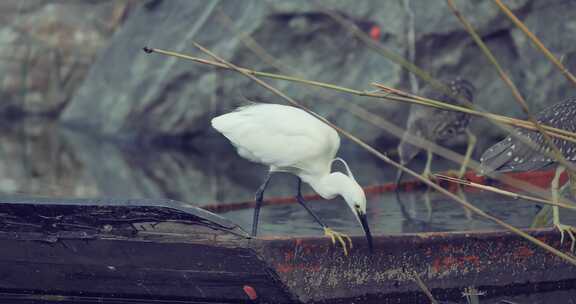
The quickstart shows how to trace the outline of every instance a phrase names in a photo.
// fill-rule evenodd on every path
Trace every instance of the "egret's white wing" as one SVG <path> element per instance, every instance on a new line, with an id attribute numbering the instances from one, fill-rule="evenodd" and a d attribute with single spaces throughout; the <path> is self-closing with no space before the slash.
<path id="1" fill-rule="evenodd" d="M 312 170 L 319 165 L 323 171 L 334 157 L 339 146 L 339 137 L 336 131 L 318 119 L 298 108 L 287 106 L 271 104 L 256 104 L 240 108 L 236 111 L 212 119 L 212 126 L 230 140 L 237 148 L 240 155 L 250 160 L 278 167 L 295 167 L 303 169 L 308 168 Z"/>

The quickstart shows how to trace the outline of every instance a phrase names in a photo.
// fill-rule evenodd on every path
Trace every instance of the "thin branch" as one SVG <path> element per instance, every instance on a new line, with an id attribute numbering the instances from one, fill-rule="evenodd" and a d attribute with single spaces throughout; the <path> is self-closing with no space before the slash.
<path id="1" fill-rule="evenodd" d="M 392 93 L 400 94 L 397 98 L 392 100 L 412 102 L 411 98 L 426 100 L 428 99 L 407 93 L 396 89 L 392 89 L 382 85 L 373 83 L 378 88 L 383 90 L 388 89 L 394 91 L 390 93 L 378 94 L 368 93 L 351 89 L 343 88 L 338 86 L 299 78 L 276 74 L 260 72 L 248 69 L 242 68 L 241 69 L 254 75 L 276 79 L 291 81 L 308 85 L 313 86 L 337 90 L 344 89 L 347 93 L 364 96 L 375 97 L 380 97 L 388 95 L 393 98 Z M 352 103 L 348 103 L 348 110 L 353 114 L 360 117 L 394 135 L 401 134 L 403 130 L 387 121 L 357 106 L 354 107 Z M 503 182 L 514 187 L 528 191 L 543 198 L 549 198 L 549 191 L 546 191 L 529 183 L 504 176 L 498 176 L 490 174 L 491 177 L 497 178 Z M 461 162 L 461 156 L 449 150 L 435 144 L 422 138 L 408 138 L 409 142 L 418 146 L 423 146 L 431 148 L 434 152 L 456 162 Z M 229 67 L 221 63 L 160 49 L 145 48 L 145 52 L 156 52 L 168 56 L 173 56 L 179 58 L 230 70 Z M 479 112 L 479 114 L 492 115 L 493 118 L 502 122 L 531 130 L 535 129 L 533 125 L 528 122 L 495 114 Z M 472 161 L 470 163 L 472 168 L 478 171 L 478 162 Z M 561 135 L 555 135 L 556 137 L 570 141 L 575 140 Z M 563 202 L 568 204 L 573 202 L 561 197 Z M 424 102 L 418 102 L 417 104 L 428 105 Z M 462 108 L 466 111 L 474 111 L 466 108 Z M 553 130 L 563 131 L 565 130 L 550 128 Z M 532 146 L 533 142 L 525 142 Z M 444 103 L 430 100 L 439 104 Z"/>
<path id="2" fill-rule="evenodd" d="M 357 117 L 372 124 L 397 137 L 403 137 L 399 134 L 404 134 L 404 129 L 399 127 L 383 118 L 381 116 L 375 115 L 354 103 L 345 103 L 344 108 Z M 481 185 L 486 190 L 496 192 L 516 199 L 521 198 L 546 204 L 550 204 L 549 193 L 528 183 L 518 180 L 508 180 L 509 185 L 538 195 L 542 195 L 543 198 L 536 198 L 502 190 L 492 187 Z M 296 74 L 281 64 L 259 44 L 248 35 L 243 35 L 236 33 L 244 43 L 251 50 L 265 62 L 278 69 L 281 73 L 288 74 Z M 460 164 L 465 158 L 461 155 L 420 137 L 413 137 L 411 136 L 405 139 L 410 143 L 417 146 L 428 149 L 445 158 Z M 410 23 L 407 29 L 408 43 L 410 45 L 409 57 L 411 62 L 414 62 L 415 51 L 413 15 L 410 5 L 410 0 L 404 0 L 405 9 Z M 425 100 L 425 98 L 379 84 L 373 83 L 379 89 L 391 94 Z M 231 31 L 235 33 L 232 27 L 232 20 L 222 10 L 217 10 L 217 14 L 226 27 Z M 413 93 L 418 91 L 418 85 L 414 73 L 409 73 Z M 471 159 L 468 164 L 474 170 L 479 171 L 479 163 Z M 565 203 L 561 203 L 557 206 L 570 209 L 574 202 Z M 455 182 L 465 182 L 462 180 L 454 179 Z M 478 185 L 474 183 L 467 183 L 469 186 Z M 527 144 L 531 144 L 535 146 L 532 142 L 528 140 Z M 532 126 L 530 123 L 526 122 L 528 126 Z"/>
<path id="3" fill-rule="evenodd" d="M 359 96 L 371 97 L 428 106 L 448 110 L 458 111 L 512 125 L 531 130 L 536 130 L 533 125 L 526 121 L 509 117 L 486 112 L 476 111 L 468 108 L 421 97 L 418 99 L 386 93 L 376 93 L 363 91 L 347 88 L 341 86 L 284 75 L 272 73 L 255 71 L 250 69 L 237 67 L 244 72 L 256 76 L 288 81 L 304 84 L 310 86 L 318 87 Z M 209 60 L 162 49 L 145 47 L 144 51 L 148 53 L 155 53 L 187 60 L 224 69 L 233 70 L 224 64 Z M 576 141 L 576 133 L 547 126 L 542 126 L 547 130 L 553 133 L 552 135 L 565 140 Z M 567 135 L 562 138 L 560 134 Z M 374 85 L 381 86 L 375 83 Z M 570 138 L 565 137 L 570 136 Z"/>
<path id="4" fill-rule="evenodd" d="M 401 66 L 425 81 L 435 88 L 454 98 L 462 100 L 463 96 L 455 96 L 451 90 L 446 85 L 432 77 L 433 76 L 421 69 L 413 63 L 399 55 L 383 47 L 379 42 L 374 40 L 360 29 L 353 23 L 336 12 L 332 11 L 321 6 L 319 6 L 325 13 L 342 26 L 351 32 L 367 46 L 379 54 L 391 61 Z M 463 100 L 468 106 L 473 104 L 468 100 Z"/>
<path id="5" fill-rule="evenodd" d="M 477 111 L 465 108 L 461 109 L 456 106 L 454 107 L 450 104 L 445 104 L 441 102 L 413 94 L 377 83 L 373 83 L 371 84 L 390 96 L 396 96 L 403 101 L 412 102 L 411 100 L 416 100 L 420 102 L 419 104 L 425 105 L 429 104 L 434 107 L 441 108 L 447 108 L 450 110 L 458 111 L 479 116 L 509 125 L 535 131 L 538 130 L 531 122 L 486 112 L 477 112 Z M 552 135 L 558 138 L 576 143 L 575 133 L 569 131 L 548 126 L 540 124 L 547 130 L 553 133 Z"/>
<path id="6" fill-rule="evenodd" d="M 255 54 L 264 62 L 270 66 L 275 68 L 283 73 L 289 72 L 289 74 L 295 74 L 296 71 L 289 67 L 283 64 L 275 58 L 265 49 L 253 38 L 248 33 L 244 32 L 238 32 L 233 23 L 232 19 L 219 7 L 216 11 L 216 15 L 219 21 L 232 33 L 236 35 L 243 44 Z"/>
<path id="7" fill-rule="evenodd" d="M 365 109 L 353 103 L 346 103 L 346 109 L 353 115 L 371 124 L 396 137 L 401 138 L 403 130 L 402 128 L 378 115 L 376 115 Z M 522 189 L 527 192 L 537 196 L 543 201 L 549 202 L 550 195 L 550 191 L 536 186 L 528 182 L 516 179 L 515 178 L 495 173 L 491 173 L 487 176 L 498 179 L 502 182 L 518 189 Z M 460 154 L 439 145 L 422 137 L 411 136 L 406 138 L 409 143 L 422 148 L 428 149 L 446 159 L 459 163 L 463 161 L 464 157 Z M 559 197 L 562 203 L 561 207 L 576 205 L 576 203 L 564 197 Z M 470 159 L 468 165 L 472 169 L 479 171 L 480 165 L 477 161 Z"/>
<path id="8" fill-rule="evenodd" d="M 499 0 L 494 0 L 494 1 L 505 15 L 523 32 L 526 34 L 526 35 L 539 50 L 551 61 L 572 84 L 576 86 L 576 77 L 571 73 L 568 70 L 562 63 L 561 60 L 557 59 L 544 45 L 525 25 L 522 21 L 520 21 L 508 7 Z"/>
<path id="9" fill-rule="evenodd" d="M 416 271 L 413 271 L 411 275 L 413 279 L 424 293 L 432 304 L 438 304 L 438 303 L 433 296 L 430 290 L 429 289 L 421 279 Z"/>
<path id="10" fill-rule="evenodd" d="M 379 42 L 373 40 L 354 24 L 339 14 L 324 8 L 325 13 L 332 17 L 336 21 L 349 30 L 369 47 L 393 62 L 397 63 L 433 86 L 435 88 L 442 91 L 452 97 L 464 101 L 471 108 L 473 107 L 472 103 L 461 96 L 456 96 L 443 84 L 432 77 L 425 71 L 421 69 L 411 62 L 406 60 L 400 56 L 382 46 Z M 571 171 L 575 171 L 576 168 L 570 163 L 564 160 L 561 154 L 557 153 L 557 150 L 554 150 L 554 146 L 552 146 L 552 153 L 546 152 L 543 153 L 559 160 L 563 165 L 571 169 Z M 488 119 L 493 122 L 498 126 L 509 132 L 511 131 L 504 126 L 498 124 L 499 120 L 490 115 L 477 115 L 475 110 L 473 115 L 481 116 Z M 537 121 L 534 125 L 534 119 L 528 119 L 532 122 L 528 128 L 534 130 L 540 130 L 543 128 L 549 131 L 549 128 L 540 124 L 540 128 Z M 552 141 L 547 140 L 547 133 L 543 133 L 546 141 L 553 144 Z M 573 138 L 562 138 L 569 141 L 576 142 Z M 526 143 L 526 140 L 522 136 L 521 140 Z M 460 109 L 457 111 L 466 112 L 468 111 Z M 559 137 L 555 134 L 549 134 L 552 136 Z M 519 127 L 525 128 L 525 126 L 521 125 Z M 529 118 L 531 117 L 527 111 Z M 514 133 L 513 136 L 518 137 Z"/>
<path id="11" fill-rule="evenodd" d="M 291 104 L 302 109 L 332 127 L 342 135 L 360 146 L 383 161 L 391 165 L 397 169 L 401 170 L 415 177 L 419 180 L 456 201 L 471 211 L 482 217 L 492 221 L 524 238 L 534 244 L 563 259 L 576 267 L 576 259 L 572 256 L 561 251 L 543 242 L 523 231 L 485 212 L 473 205 L 434 183 L 427 178 L 422 176 L 414 171 L 403 166 L 389 158 L 361 140 L 327 120 L 323 117 L 315 113 L 304 107 L 291 98 L 262 80 L 223 59 L 197 43 L 193 42 L 194 46 L 198 48 L 219 62 L 251 79 L 257 83 L 285 100 Z"/>
<path id="12" fill-rule="evenodd" d="M 552 149 L 554 158 L 562 165 L 567 168 L 569 168 L 573 171 L 574 165 L 567 161 L 561 152 L 548 134 L 533 115 L 532 115 L 526 102 L 515 85 L 502 68 L 493 54 L 472 26 L 454 5 L 453 0 L 446 0 L 449 8 L 462 24 L 497 71 L 500 77 L 511 90 L 514 97 L 517 102 L 528 117 L 529 120 L 538 130 L 542 134 L 547 145 Z"/>
<path id="13" fill-rule="evenodd" d="M 462 185 L 480 189 L 488 191 L 513 198 L 514 199 L 522 199 L 544 204 L 554 206 L 560 207 L 572 210 L 576 210 L 576 205 L 560 203 L 555 203 L 549 200 L 526 195 L 521 194 L 497 188 L 492 186 L 488 186 L 481 184 L 476 183 L 466 180 L 443 175 L 439 174 L 434 174 L 434 176 L 441 180 L 456 183 Z"/>
<path id="14" fill-rule="evenodd" d="M 407 49 L 407 56 L 409 61 L 415 63 L 416 53 L 415 30 L 415 20 L 414 12 L 412 8 L 411 0 L 404 0 L 403 4 L 406 17 L 405 24 L 405 30 Z M 415 73 L 408 73 L 409 80 L 410 86 L 410 90 L 415 93 L 419 91 L 418 82 Z"/>

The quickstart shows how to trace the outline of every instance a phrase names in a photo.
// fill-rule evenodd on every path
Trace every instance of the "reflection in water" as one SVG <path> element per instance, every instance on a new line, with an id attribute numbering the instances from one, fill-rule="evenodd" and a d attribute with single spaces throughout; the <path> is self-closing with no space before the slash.
<path id="1" fill-rule="evenodd" d="M 249 199 L 251 190 L 245 190 L 253 184 L 245 181 L 253 179 L 254 165 L 252 172 L 245 170 L 249 164 L 240 162 L 234 163 L 221 161 L 225 155 L 234 151 L 209 150 L 209 153 L 191 153 L 180 151 L 118 144 L 71 131 L 46 122 L 29 123 L 5 126 L 0 129 L 0 154 L 0 191 L 7 195 L 66 197 L 70 198 L 103 197 L 136 198 L 168 198 L 201 204 L 242 199 Z"/>
<path id="2" fill-rule="evenodd" d="M 165 149 L 114 143 L 71 131 L 46 122 L 29 122 L 0 127 L 0 192 L 8 196 L 17 195 L 22 197 L 41 196 L 76 198 L 103 197 L 130 198 L 168 198 L 196 205 L 220 204 L 252 200 L 254 193 L 264 177 L 266 168 L 240 158 L 226 140 L 214 133 L 215 140 L 206 140 L 194 143 L 195 149 Z M 392 233 L 426 231 L 441 231 L 483 229 L 499 229 L 497 225 L 475 217 L 468 218 L 465 211 L 455 203 L 432 191 L 428 198 L 431 209 L 430 215 L 425 203 L 425 192 L 401 193 L 408 219 L 404 216 L 393 193 L 379 196 L 370 196 L 368 204 L 368 218 L 374 233 Z M 261 214 L 262 234 L 305 234 L 321 235 L 322 231 L 304 209 L 295 204 L 264 207 Z M 517 226 L 528 227 L 536 211 L 534 204 L 522 204 L 507 198 L 491 195 L 468 194 L 467 198 L 485 210 Z M 350 148 L 350 143 L 344 141 L 343 145 L 347 150 L 339 155 L 347 159 L 361 185 L 371 185 L 393 180 L 396 172 L 364 152 Z M 311 206 L 325 221 L 327 225 L 346 233 L 362 235 L 361 227 L 341 198 L 325 202 L 311 202 Z M 267 197 L 294 195 L 297 180 L 288 174 L 276 174 L 271 181 Z M 252 209 L 247 209 L 223 214 L 248 230 L 252 217 Z M 574 213 L 562 212 L 563 220 L 576 223 Z M 435 163 L 435 168 L 445 168 L 451 164 Z M 311 189 L 304 187 L 304 193 L 310 193 Z"/>
<path id="3" fill-rule="evenodd" d="M 473 215 L 469 217 L 463 208 L 455 202 L 436 192 L 430 192 L 429 197 L 433 213 L 428 220 L 428 210 L 424 203 L 425 191 L 421 192 L 402 193 L 402 198 L 408 211 L 412 215 L 410 219 L 405 219 L 393 193 L 369 197 L 368 208 L 368 218 L 373 234 L 442 231 L 481 230 L 501 230 L 499 225 Z M 292 205 L 270 206 L 263 209 L 261 215 L 262 235 L 282 234 L 287 235 L 293 234 L 302 235 L 322 235 L 322 231 L 314 221 L 299 205 Z M 484 193 L 467 193 L 467 198 L 471 203 L 517 227 L 528 228 L 538 210 L 533 203 L 506 198 L 501 196 Z M 341 232 L 345 232 L 357 235 L 362 235 L 362 230 L 357 222 L 341 200 L 336 199 L 329 202 L 324 201 L 310 202 L 310 207 L 320 214 L 329 226 Z M 243 210 L 225 213 L 225 216 L 245 227 L 249 227 L 251 219 L 251 210 Z M 576 212 L 565 211 L 562 215 L 565 220 L 570 223 L 576 223 Z"/>
<path id="4" fill-rule="evenodd" d="M 0 126 L 0 191 L 6 195 L 63 197 L 72 198 L 103 197 L 134 198 L 167 198 L 201 205 L 252 200 L 255 191 L 264 179 L 267 168 L 250 162 L 239 157 L 232 146 L 221 136 L 214 132 L 202 140 L 192 143 L 194 148 L 180 149 L 133 145 L 103 140 L 67 129 L 45 121 L 28 121 L 23 123 Z M 358 178 L 360 182 L 367 185 L 389 180 L 386 170 L 382 170 L 371 161 L 366 162 L 367 155 L 353 151 L 346 155 L 358 156 L 350 161 L 351 167 L 362 173 Z M 279 174 L 274 177 L 266 194 L 270 196 L 279 196 L 293 195 L 297 181 L 292 177 Z M 304 187 L 304 193 L 310 193 L 311 189 Z"/>

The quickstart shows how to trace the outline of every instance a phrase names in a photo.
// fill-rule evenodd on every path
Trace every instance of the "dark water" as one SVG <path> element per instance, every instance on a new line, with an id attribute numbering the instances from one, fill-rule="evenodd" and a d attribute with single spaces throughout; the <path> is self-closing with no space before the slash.
<path id="1" fill-rule="evenodd" d="M 265 176 L 267 168 L 240 158 L 230 144 L 221 136 L 212 131 L 205 136 L 182 143 L 181 147 L 165 147 L 111 142 L 44 122 L 35 123 L 29 122 L 0 127 L 0 192 L 9 195 L 62 197 L 75 198 L 106 197 L 133 198 L 168 198 L 183 201 L 197 206 L 252 200 L 255 191 Z M 395 173 L 363 152 L 349 151 L 342 154 L 349 162 L 361 184 L 368 185 L 391 180 Z M 293 195 L 296 180 L 290 176 L 277 176 L 270 185 L 267 195 L 274 196 Z M 311 192 L 306 187 L 303 192 Z"/>
<path id="2" fill-rule="evenodd" d="M 198 206 L 250 201 L 266 173 L 266 167 L 241 159 L 228 142 L 216 133 L 209 133 L 178 148 L 117 143 L 44 122 L 26 122 L 0 127 L 0 192 L 5 195 L 75 198 L 109 197 L 122 198 L 169 198 Z M 393 193 L 368 197 L 368 217 L 374 232 L 397 233 L 401 232 L 494 229 L 499 226 L 474 216 L 470 219 L 458 204 L 438 193 L 411 192 L 401 194 L 405 215 Z M 268 206 L 262 209 L 260 230 L 262 234 L 296 234 L 305 235 L 321 233 L 318 226 L 300 205 Z M 534 204 L 527 204 L 491 194 L 468 193 L 467 198 L 486 211 L 518 227 L 528 227 L 537 210 Z M 340 155 L 347 160 L 361 185 L 366 186 L 392 181 L 396 174 L 395 170 L 344 140 Z M 329 201 L 310 202 L 310 205 L 329 226 L 353 234 L 362 232 L 351 212 L 340 198 Z M 297 179 L 287 174 L 277 174 L 272 178 L 266 197 L 293 196 Z M 223 214 L 248 230 L 252 217 L 250 209 Z M 437 157 L 433 167 L 437 170 L 455 168 L 452 164 Z M 563 211 L 562 218 L 567 223 L 576 223 L 576 216 L 572 213 Z M 423 158 L 412 165 L 417 168 L 422 166 Z M 311 189 L 305 185 L 303 193 L 312 193 Z M 426 203 L 427 199 L 430 205 L 430 215 Z"/>
<path id="3" fill-rule="evenodd" d="M 474 215 L 469 216 L 467 212 L 455 202 L 438 193 L 433 192 L 428 194 L 430 202 L 431 212 L 430 216 L 425 203 L 426 193 L 422 192 L 405 193 L 401 196 L 409 216 L 405 217 L 393 193 L 369 197 L 368 208 L 368 217 L 373 233 L 392 233 L 471 230 L 491 230 L 502 229 L 497 224 Z M 296 204 L 265 207 L 261 213 L 261 227 L 258 233 L 274 235 L 287 235 L 291 234 L 304 235 L 321 235 L 322 231 L 313 219 L 303 208 Z M 469 193 L 465 195 L 469 202 L 517 227 L 529 227 L 535 214 L 539 210 L 534 204 L 524 201 L 508 199 L 495 195 L 483 193 Z M 327 225 L 340 231 L 355 234 L 362 234 L 362 230 L 355 218 L 342 200 L 335 200 L 330 202 L 320 201 L 309 204 L 324 220 Z M 223 215 L 247 228 L 251 226 L 252 210 L 231 211 Z M 561 211 L 563 223 L 576 223 L 576 212 Z"/>
<path id="4" fill-rule="evenodd" d="M 0 193 L 6 196 L 81 198 L 105 197 L 128 198 L 169 198 L 200 206 L 212 204 L 226 204 L 250 200 L 266 173 L 266 168 L 241 159 L 227 141 L 216 136 L 216 140 L 201 139 L 187 142 L 180 148 L 118 143 L 101 139 L 48 123 L 36 123 L 16 124 L 0 127 Z M 368 197 L 368 218 L 374 234 L 428 231 L 499 229 L 496 224 L 466 213 L 458 204 L 437 193 L 414 192 L 401 194 L 404 212 L 393 193 Z M 322 231 L 303 208 L 295 204 L 264 207 L 261 214 L 260 233 L 264 235 L 321 235 Z M 468 200 L 488 212 L 518 227 L 528 227 L 537 211 L 536 205 L 485 193 L 466 193 Z M 363 151 L 350 147 L 350 143 L 343 141 L 342 157 L 347 160 L 360 183 L 365 186 L 392 181 L 396 173 L 392 168 Z M 309 202 L 311 207 L 331 228 L 350 234 L 362 234 L 362 230 L 341 198 L 330 201 Z M 273 178 L 266 196 L 289 196 L 294 194 L 296 180 L 293 176 L 280 174 Z M 561 303 L 574 303 L 567 299 L 576 298 L 574 291 L 549 293 L 507 299 L 518 303 L 544 303 L 553 298 L 562 299 Z M 246 209 L 222 214 L 248 230 L 251 224 L 252 210 Z M 576 213 L 562 211 L 562 222 L 576 224 Z M 434 163 L 434 170 L 454 168 L 453 164 L 439 160 Z M 304 193 L 311 193 L 311 189 L 305 186 Z M 497 299 L 490 299 L 487 303 L 498 303 Z M 422 167 L 422 159 L 414 167 Z M 430 210 L 425 204 L 428 199 Z"/>

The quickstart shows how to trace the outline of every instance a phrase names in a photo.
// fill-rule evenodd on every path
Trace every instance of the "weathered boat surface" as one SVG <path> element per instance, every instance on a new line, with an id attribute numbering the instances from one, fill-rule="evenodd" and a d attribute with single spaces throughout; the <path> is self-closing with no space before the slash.
<path id="1" fill-rule="evenodd" d="M 489 296 L 556 288 L 572 288 L 576 283 L 576 271 L 573 267 L 513 234 L 505 232 L 482 232 L 428 233 L 374 236 L 374 253 L 369 253 L 363 236 L 352 237 L 354 246 L 348 257 L 326 237 L 273 237 L 251 238 L 241 228 L 220 216 L 172 200 L 43 200 L 3 199 L 0 204 L 0 299 L 15 299 L 48 300 L 62 303 L 80 301 L 102 301 L 109 303 L 183 302 L 188 303 L 236 303 L 240 302 L 277 303 L 347 302 L 356 300 L 397 303 L 412 303 L 425 299 L 413 277 L 416 272 L 438 299 L 460 299 L 464 287 L 474 286 L 488 292 Z M 531 234 L 553 246 L 559 247 L 559 233 L 547 230 L 531 230 Z"/>

